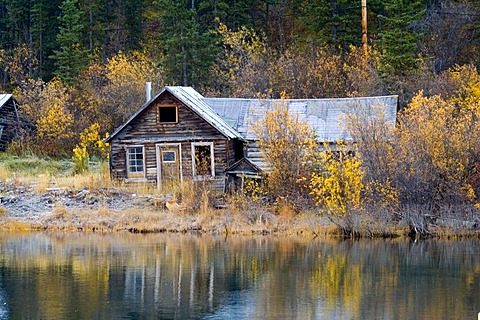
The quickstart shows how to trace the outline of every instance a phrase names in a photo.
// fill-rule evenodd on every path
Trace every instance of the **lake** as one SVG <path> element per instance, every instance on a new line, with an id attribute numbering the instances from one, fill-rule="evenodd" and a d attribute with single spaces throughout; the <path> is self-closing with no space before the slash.
<path id="1" fill-rule="evenodd" d="M 220 237 L 168 234 L 133 235 L 129 234 L 104 235 L 76 233 L 0 233 L 0 319 L 277 319 L 476 319 L 480 308 L 480 241 L 443 241 L 375 240 L 347 241 L 327 239 L 307 239 L 267 237 Z"/>

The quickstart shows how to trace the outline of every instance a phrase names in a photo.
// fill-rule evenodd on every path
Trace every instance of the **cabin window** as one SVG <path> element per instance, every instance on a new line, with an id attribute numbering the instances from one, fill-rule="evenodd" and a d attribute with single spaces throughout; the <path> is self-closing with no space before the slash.
<path id="1" fill-rule="evenodd" d="M 171 105 L 169 106 L 159 106 L 158 109 L 158 122 L 161 123 L 177 123 L 178 121 L 178 110 L 177 106 Z"/>
<path id="2" fill-rule="evenodd" d="M 165 163 L 176 163 L 176 154 L 175 150 L 162 150 L 162 162 Z"/>
<path id="3" fill-rule="evenodd" d="M 145 165 L 144 156 L 144 150 L 143 146 L 134 146 L 127 148 L 127 165 L 128 173 L 127 175 L 129 179 L 141 178 L 145 178 L 145 172 L 144 163 Z"/>
<path id="4" fill-rule="evenodd" d="M 208 177 L 212 177 L 215 175 L 214 166 L 214 157 L 213 142 L 192 143 L 192 160 L 193 174 L 194 178 Z"/>

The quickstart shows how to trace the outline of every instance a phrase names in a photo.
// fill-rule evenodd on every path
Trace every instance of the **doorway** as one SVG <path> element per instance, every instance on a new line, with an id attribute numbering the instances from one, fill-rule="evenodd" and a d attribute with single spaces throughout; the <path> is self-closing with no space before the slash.
<path id="1" fill-rule="evenodd" d="M 181 146 L 180 142 L 175 144 L 157 144 L 156 148 L 157 158 L 157 183 L 159 187 L 161 186 L 163 187 L 175 184 L 182 181 L 182 171 L 181 150 Z"/>

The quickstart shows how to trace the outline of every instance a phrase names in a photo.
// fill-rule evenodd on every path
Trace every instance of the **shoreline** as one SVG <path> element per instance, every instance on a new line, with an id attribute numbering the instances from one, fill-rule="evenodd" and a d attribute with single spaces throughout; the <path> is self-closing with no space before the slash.
<path id="1" fill-rule="evenodd" d="M 92 192 L 88 189 L 54 188 L 46 188 L 45 192 L 35 191 L 34 187 L 12 184 L 1 184 L 0 189 L 0 230 L 40 230 L 111 233 L 116 232 L 143 233 L 187 233 L 221 235 L 271 235 L 316 237 L 320 233 L 333 236 L 338 230 L 325 219 L 315 218 L 315 221 L 303 214 L 299 214 L 293 217 L 283 217 L 272 213 L 262 208 L 245 211 L 232 208 L 210 208 L 204 212 L 189 212 L 185 210 L 169 210 L 164 206 L 170 195 L 141 195 L 117 188 L 96 189 Z"/>
<path id="2" fill-rule="evenodd" d="M 240 209 L 232 205 L 223 206 L 217 209 L 211 207 L 193 212 L 178 207 L 170 210 L 165 205 L 172 195 L 136 194 L 127 189 L 114 187 L 90 189 L 86 188 L 75 189 L 53 187 L 40 191 L 31 185 L 27 186 L 15 183 L 0 184 L 0 231 L 59 231 L 93 233 L 119 233 L 124 232 L 136 234 L 156 233 L 222 235 L 254 236 L 253 235 L 315 238 L 319 237 L 344 238 L 342 231 L 327 218 L 313 213 L 302 213 L 292 214 L 274 213 L 265 206 L 256 206 L 249 203 L 246 208 Z M 362 238 L 410 238 L 408 226 L 398 225 L 390 226 Z M 430 238 L 439 239 L 480 239 L 479 230 L 466 230 L 456 234 L 442 229 L 434 229 Z"/>

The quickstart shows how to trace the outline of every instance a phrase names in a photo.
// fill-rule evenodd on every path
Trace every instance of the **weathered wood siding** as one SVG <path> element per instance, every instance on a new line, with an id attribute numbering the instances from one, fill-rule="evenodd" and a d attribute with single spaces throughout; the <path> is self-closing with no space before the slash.
<path id="1" fill-rule="evenodd" d="M 247 145 L 246 156 L 251 162 L 264 171 L 269 171 L 270 167 L 267 162 L 259 145 L 259 142 L 255 140 L 249 140 Z"/>
<path id="2" fill-rule="evenodd" d="M 0 139 L 0 151 L 5 151 L 6 147 L 17 135 L 19 131 L 21 125 L 16 110 L 15 102 L 13 98 L 10 98 L 0 109 L 0 128 L 1 132 Z"/>
<path id="3" fill-rule="evenodd" d="M 156 143 L 181 143 L 182 172 L 183 178 L 192 178 L 192 142 L 213 142 L 215 175 L 219 184 L 223 182 L 225 168 L 235 162 L 235 141 L 230 141 L 167 91 L 134 119 L 130 123 L 130 124 L 111 141 L 111 172 L 113 177 L 122 179 L 126 177 L 127 172 L 126 161 L 126 146 L 142 145 L 145 149 L 146 179 L 150 181 L 156 181 L 157 175 Z M 176 105 L 178 109 L 178 123 L 158 123 L 157 116 L 157 110 L 159 105 Z"/>

